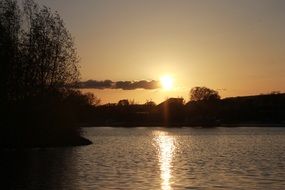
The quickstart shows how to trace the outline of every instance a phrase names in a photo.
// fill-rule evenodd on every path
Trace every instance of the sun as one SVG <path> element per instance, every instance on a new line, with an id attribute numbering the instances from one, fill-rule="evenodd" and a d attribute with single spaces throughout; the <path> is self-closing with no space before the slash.
<path id="1" fill-rule="evenodd" d="M 166 75 L 160 78 L 161 87 L 162 85 L 163 89 L 167 90 L 171 90 L 173 87 L 173 80 L 171 76 Z"/>

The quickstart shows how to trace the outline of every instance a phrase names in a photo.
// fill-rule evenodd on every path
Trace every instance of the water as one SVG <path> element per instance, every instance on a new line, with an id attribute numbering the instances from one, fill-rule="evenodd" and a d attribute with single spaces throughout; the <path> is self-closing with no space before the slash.
<path id="1" fill-rule="evenodd" d="M 88 128 L 84 129 L 85 136 L 94 142 L 92 146 L 24 150 L 20 152 L 10 151 L 2 151 L 1 162 L 1 172 L 6 177 L 2 177 L 2 186 L 4 183 L 7 189 L 42 189 L 46 190 L 55 189 L 66 189 L 70 190 L 87 189 L 159 189 L 165 190 L 176 189 L 285 189 L 285 128 L 214 128 L 210 129 L 196 128 L 175 128 L 171 129 L 157 128 Z"/>

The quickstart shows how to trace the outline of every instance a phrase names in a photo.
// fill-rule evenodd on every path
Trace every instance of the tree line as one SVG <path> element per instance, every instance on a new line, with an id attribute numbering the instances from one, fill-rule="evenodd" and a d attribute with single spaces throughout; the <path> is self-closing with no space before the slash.
<path id="1" fill-rule="evenodd" d="M 94 105 L 80 114 L 81 122 L 88 126 L 207 126 L 205 127 L 233 124 L 272 124 L 285 125 L 285 93 L 274 93 L 252 96 L 234 97 L 221 99 L 219 93 L 212 89 L 205 87 L 195 87 L 191 89 L 189 95 L 190 99 L 187 103 L 183 98 L 169 98 L 163 102 L 157 105 L 152 101 L 148 101 L 144 104 L 136 104 L 125 99 L 121 100 L 116 104 Z"/>

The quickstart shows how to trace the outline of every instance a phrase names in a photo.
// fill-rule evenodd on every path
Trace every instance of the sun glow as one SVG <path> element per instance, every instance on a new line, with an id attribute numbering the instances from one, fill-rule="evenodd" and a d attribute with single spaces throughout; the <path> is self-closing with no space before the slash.
<path id="1" fill-rule="evenodd" d="M 162 85 L 163 89 L 167 90 L 171 90 L 173 87 L 173 81 L 172 77 L 171 77 L 167 75 L 166 75 L 160 78 L 161 87 Z"/>

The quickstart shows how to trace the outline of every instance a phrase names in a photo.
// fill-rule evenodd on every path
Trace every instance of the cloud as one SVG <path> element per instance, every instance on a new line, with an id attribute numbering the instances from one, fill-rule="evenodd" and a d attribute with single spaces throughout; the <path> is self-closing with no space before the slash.
<path id="1" fill-rule="evenodd" d="M 145 80 L 135 81 L 120 81 L 114 82 L 110 80 L 99 81 L 95 80 L 87 80 L 89 81 L 80 82 L 79 84 L 79 88 L 84 88 L 103 89 L 119 89 L 126 90 L 145 89 L 155 89 L 160 88 L 160 83 L 157 81 L 153 80 L 149 81 Z"/>
<path id="2" fill-rule="evenodd" d="M 159 82 L 154 80 L 150 81 L 143 80 L 139 81 L 119 81 L 115 83 L 115 87 L 118 89 L 128 90 L 141 89 L 155 89 L 159 88 Z"/>
<path id="3" fill-rule="evenodd" d="M 113 82 L 110 80 L 99 81 L 95 80 L 87 80 L 89 81 L 80 82 L 79 85 L 80 88 L 88 88 L 101 89 L 112 88 Z"/>

